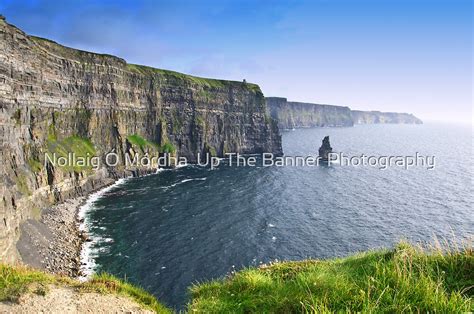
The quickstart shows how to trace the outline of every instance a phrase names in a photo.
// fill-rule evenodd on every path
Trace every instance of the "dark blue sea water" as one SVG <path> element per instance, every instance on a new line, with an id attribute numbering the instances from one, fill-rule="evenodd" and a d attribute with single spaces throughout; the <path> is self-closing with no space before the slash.
<path id="1" fill-rule="evenodd" d="M 283 146 L 285 155 L 300 155 L 315 154 L 324 136 L 329 134 L 333 150 L 351 155 L 413 155 L 417 152 L 423 155 L 435 155 L 436 167 L 433 171 L 422 167 L 406 170 L 400 167 L 393 167 L 383 171 L 375 167 L 237 167 L 221 166 L 215 170 L 194 166 L 161 172 L 156 175 L 129 180 L 108 190 L 102 197 L 95 201 L 87 214 L 86 221 L 95 240 L 92 244 L 90 255 L 95 260 L 95 271 L 106 271 L 139 284 L 156 295 L 163 302 L 178 309 L 188 301 L 187 288 L 193 283 L 221 277 L 233 270 L 274 260 L 293 260 L 341 256 L 366 249 L 392 246 L 401 239 L 416 241 L 432 241 L 433 237 L 462 239 L 474 235 L 472 129 L 468 126 L 426 124 L 422 125 L 368 125 L 345 128 L 300 129 L 283 133 Z"/>

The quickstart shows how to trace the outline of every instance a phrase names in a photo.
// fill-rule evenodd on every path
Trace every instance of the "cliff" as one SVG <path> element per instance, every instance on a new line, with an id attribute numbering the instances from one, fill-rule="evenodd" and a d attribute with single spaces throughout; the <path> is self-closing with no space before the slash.
<path id="1" fill-rule="evenodd" d="M 269 113 L 271 117 L 278 121 L 278 124 L 281 129 L 288 129 L 306 127 L 348 126 L 352 126 L 356 124 L 391 123 L 422 124 L 422 121 L 411 114 L 374 111 L 364 111 L 352 110 L 348 107 L 296 102 L 289 102 L 286 98 L 276 97 L 267 97 L 266 100 Z"/>
<path id="2" fill-rule="evenodd" d="M 355 124 L 376 124 L 381 123 L 404 124 L 422 124 L 422 121 L 416 117 L 412 114 L 404 113 L 386 112 L 374 111 L 366 111 L 352 110 L 353 120 Z"/>
<path id="3" fill-rule="evenodd" d="M 0 262 L 10 262 L 19 260 L 15 244 L 19 236 L 19 224 L 26 219 L 39 217 L 44 208 L 69 198 L 85 194 L 111 183 L 114 179 L 147 169 L 126 169 L 123 164 L 127 154 L 133 156 L 138 153 L 159 153 L 170 152 L 194 162 L 198 153 L 208 153 L 221 156 L 226 152 L 247 153 L 271 152 L 281 154 L 281 140 L 276 123 L 267 116 L 265 100 L 259 86 L 250 83 L 207 79 L 128 63 L 117 57 L 71 49 L 45 39 L 29 36 L 1 18 L 0 23 L 0 136 L 2 148 L 0 155 L 0 187 L 2 194 L 0 209 Z M 76 164 L 61 167 L 45 162 L 45 154 L 65 156 L 71 153 L 81 156 L 102 156 L 111 150 L 118 154 L 120 163 L 115 167 L 102 167 L 95 169 L 87 165 Z"/>
<path id="4" fill-rule="evenodd" d="M 289 102 L 286 98 L 276 97 L 267 97 L 266 100 L 269 112 L 272 118 L 278 121 L 278 124 L 281 129 L 288 129 L 302 127 L 318 127 L 341 126 L 352 126 L 353 122 L 350 107 L 325 105 L 308 103 L 294 102 Z"/>

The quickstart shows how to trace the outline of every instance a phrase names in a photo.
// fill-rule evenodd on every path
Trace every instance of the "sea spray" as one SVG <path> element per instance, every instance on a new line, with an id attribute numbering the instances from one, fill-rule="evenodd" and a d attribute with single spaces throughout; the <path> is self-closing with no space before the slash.
<path id="1" fill-rule="evenodd" d="M 106 193 L 114 188 L 123 184 L 127 181 L 134 178 L 131 176 L 125 178 L 121 178 L 112 184 L 97 191 L 97 192 L 90 194 L 85 203 L 79 208 L 77 216 L 79 221 L 81 221 L 78 228 L 80 232 L 86 233 L 90 240 L 91 241 L 84 241 L 81 248 L 80 257 L 80 273 L 79 280 L 84 281 L 90 278 L 92 274 L 94 274 L 96 266 L 95 258 L 98 252 L 94 252 L 93 246 L 103 240 L 109 242 L 113 239 L 103 239 L 98 236 L 93 236 L 90 232 L 90 230 L 92 223 L 89 216 L 87 215 L 93 207 L 95 202 L 101 198 Z M 154 175 L 169 169 L 158 168 L 155 173 L 143 174 L 142 177 Z"/>
<path id="2" fill-rule="evenodd" d="M 94 273 L 96 265 L 95 260 L 96 252 L 93 252 L 93 246 L 101 240 L 101 238 L 90 235 L 90 229 L 92 222 L 87 214 L 88 214 L 93 207 L 95 202 L 99 199 L 106 193 L 112 189 L 126 182 L 126 180 L 133 178 L 131 176 L 126 178 L 122 178 L 118 180 L 113 184 L 106 187 L 90 195 L 84 204 L 78 209 L 78 218 L 81 222 L 79 225 L 79 231 L 84 232 L 89 236 L 91 241 L 85 241 L 82 245 L 80 255 L 80 261 L 81 263 L 79 280 L 84 281 L 88 279 Z"/>

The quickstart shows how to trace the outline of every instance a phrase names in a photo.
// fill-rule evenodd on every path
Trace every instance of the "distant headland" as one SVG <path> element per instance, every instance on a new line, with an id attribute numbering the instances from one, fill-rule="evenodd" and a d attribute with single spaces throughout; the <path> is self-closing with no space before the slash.
<path id="1" fill-rule="evenodd" d="M 376 124 L 380 123 L 395 124 L 422 124 L 423 122 L 412 114 L 406 113 L 371 111 L 365 111 L 353 110 L 346 106 L 341 106 L 287 101 L 284 97 L 266 97 L 267 108 L 272 118 L 278 121 L 278 125 L 280 129 L 287 129 L 307 127 L 323 127 L 346 126 L 352 126 L 355 124 Z"/>

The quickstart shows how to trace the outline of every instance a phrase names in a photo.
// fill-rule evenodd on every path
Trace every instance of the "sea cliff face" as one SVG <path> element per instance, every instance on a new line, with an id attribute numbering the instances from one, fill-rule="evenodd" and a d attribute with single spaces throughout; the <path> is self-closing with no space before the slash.
<path id="1" fill-rule="evenodd" d="M 422 124 L 421 120 L 412 114 L 404 113 L 387 112 L 373 111 L 366 111 L 352 110 L 352 114 L 353 118 L 355 124 L 376 124 L 380 123 L 403 124 Z"/>
<path id="2" fill-rule="evenodd" d="M 2 193 L 0 208 L 0 262 L 10 262 L 18 260 L 15 243 L 19 236 L 19 224 L 26 219 L 39 217 L 43 208 L 71 197 L 85 194 L 111 183 L 114 179 L 135 173 L 152 171 L 146 168 L 127 169 L 124 165 L 126 155 L 133 157 L 137 154 L 169 152 L 195 163 L 198 153 L 222 156 L 228 152 L 249 153 L 270 152 L 282 154 L 281 139 L 276 123 L 267 116 L 265 98 L 256 84 L 199 78 L 179 73 L 130 64 L 120 58 L 71 49 L 48 40 L 26 35 L 24 32 L 0 19 L 0 136 L 2 148 L 0 155 L 0 186 Z M 65 156 L 71 153 L 80 156 L 102 156 L 110 150 L 118 154 L 119 161 L 116 167 L 101 167 L 97 170 L 85 165 L 78 165 L 59 167 L 45 161 L 45 154 Z"/>
<path id="3" fill-rule="evenodd" d="M 267 97 L 266 100 L 269 113 L 273 119 L 277 120 L 280 129 L 287 129 L 307 127 L 347 126 L 352 126 L 356 124 L 391 123 L 422 124 L 422 121 L 411 114 L 374 111 L 365 111 L 351 110 L 349 107 L 296 102 L 287 101 L 287 98 L 277 97 Z"/>
<path id="4" fill-rule="evenodd" d="M 276 97 L 267 97 L 266 100 L 271 117 L 277 120 L 280 128 L 283 129 L 288 129 L 302 127 L 314 127 L 347 126 L 352 126 L 353 124 L 350 107 L 325 105 L 299 102 L 289 102 L 286 98 Z"/>

